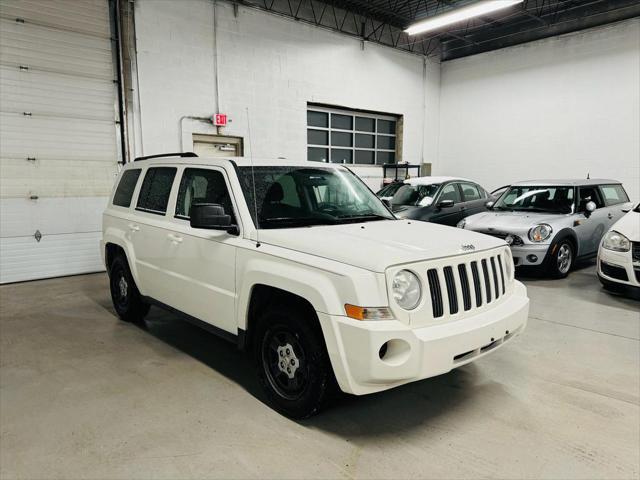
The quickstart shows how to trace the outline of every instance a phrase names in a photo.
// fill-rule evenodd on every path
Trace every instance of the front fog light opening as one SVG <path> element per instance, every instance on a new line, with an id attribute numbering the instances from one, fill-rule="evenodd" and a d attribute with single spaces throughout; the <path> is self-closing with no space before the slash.
<path id="1" fill-rule="evenodd" d="M 411 347 L 405 340 L 399 339 L 392 339 L 381 345 L 378 353 L 380 360 L 391 366 L 399 366 L 406 362 L 409 358 Z"/>
<path id="2" fill-rule="evenodd" d="M 534 263 L 538 261 L 538 257 L 536 255 L 530 254 L 532 255 L 527 255 L 527 261 L 531 263 Z"/>

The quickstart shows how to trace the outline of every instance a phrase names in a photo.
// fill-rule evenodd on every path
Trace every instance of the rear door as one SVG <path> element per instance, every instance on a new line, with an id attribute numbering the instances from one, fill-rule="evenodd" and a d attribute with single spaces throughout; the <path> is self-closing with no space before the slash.
<path id="1" fill-rule="evenodd" d="M 435 223 L 453 226 L 464 217 L 464 206 L 460 191 L 459 184 L 455 182 L 444 184 L 434 201 L 434 212 L 429 221 Z M 450 200 L 454 202 L 453 207 L 441 208 L 436 205 L 445 200 Z"/>
<path id="2" fill-rule="evenodd" d="M 467 182 L 461 182 L 460 184 L 464 205 L 464 217 L 469 216 L 486 210 L 486 206 L 487 198 L 484 190 L 475 183 Z"/>

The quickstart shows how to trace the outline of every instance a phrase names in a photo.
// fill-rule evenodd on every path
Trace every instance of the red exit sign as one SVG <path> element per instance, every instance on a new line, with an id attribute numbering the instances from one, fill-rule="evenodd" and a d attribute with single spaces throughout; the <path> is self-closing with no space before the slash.
<path id="1" fill-rule="evenodd" d="M 228 115 L 219 113 L 214 115 L 213 120 L 213 124 L 216 126 L 226 126 L 227 124 L 227 116 Z"/>

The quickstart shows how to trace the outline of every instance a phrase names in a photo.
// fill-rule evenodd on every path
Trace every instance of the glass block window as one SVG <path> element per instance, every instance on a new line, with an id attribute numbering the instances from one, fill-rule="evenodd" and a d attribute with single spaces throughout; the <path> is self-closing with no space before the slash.
<path id="1" fill-rule="evenodd" d="M 307 112 L 307 159 L 311 161 L 365 165 L 381 165 L 387 163 L 396 163 L 396 152 L 399 141 L 397 137 L 397 130 L 398 118 L 388 115 L 336 109 L 309 105 Z"/>

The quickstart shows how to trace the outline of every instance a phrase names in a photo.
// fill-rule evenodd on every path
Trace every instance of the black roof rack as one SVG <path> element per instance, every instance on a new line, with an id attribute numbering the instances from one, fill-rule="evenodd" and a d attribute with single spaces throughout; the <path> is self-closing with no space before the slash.
<path id="1" fill-rule="evenodd" d="M 176 153 L 170 153 L 158 154 L 140 157 L 136 157 L 133 161 L 139 161 L 152 159 L 156 158 L 171 157 L 198 157 L 197 153 L 191 152 L 178 152 Z"/>

